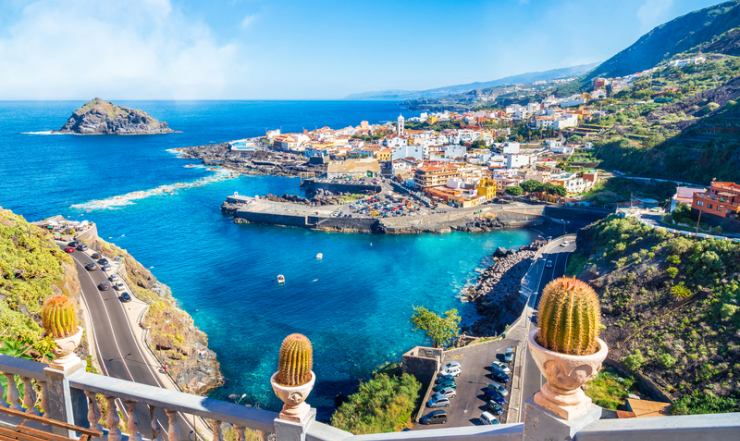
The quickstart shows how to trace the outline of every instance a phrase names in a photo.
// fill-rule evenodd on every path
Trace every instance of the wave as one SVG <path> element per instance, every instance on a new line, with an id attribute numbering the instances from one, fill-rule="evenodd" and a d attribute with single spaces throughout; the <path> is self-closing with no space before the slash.
<path id="1" fill-rule="evenodd" d="M 43 131 L 27 132 L 21 132 L 21 134 L 30 135 L 66 135 L 66 133 L 53 133 L 52 129 L 47 131 Z"/>
<path id="2" fill-rule="evenodd" d="M 94 200 L 79 204 L 71 205 L 71 208 L 80 209 L 88 211 L 103 209 L 114 209 L 134 204 L 136 200 L 139 200 L 158 195 L 170 195 L 175 194 L 180 190 L 195 187 L 200 187 L 208 184 L 238 177 L 239 173 L 224 169 L 216 169 L 214 175 L 196 180 L 191 182 L 170 184 L 163 185 L 149 190 L 131 192 L 126 194 L 112 197 L 100 200 Z"/>

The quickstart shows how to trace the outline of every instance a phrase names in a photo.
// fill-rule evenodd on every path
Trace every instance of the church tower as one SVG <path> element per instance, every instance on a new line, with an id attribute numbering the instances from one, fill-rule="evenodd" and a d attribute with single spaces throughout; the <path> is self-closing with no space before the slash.
<path id="1" fill-rule="evenodd" d="M 402 136 L 404 133 L 404 121 L 405 121 L 402 115 L 399 115 L 397 122 L 397 134 L 398 136 Z"/>

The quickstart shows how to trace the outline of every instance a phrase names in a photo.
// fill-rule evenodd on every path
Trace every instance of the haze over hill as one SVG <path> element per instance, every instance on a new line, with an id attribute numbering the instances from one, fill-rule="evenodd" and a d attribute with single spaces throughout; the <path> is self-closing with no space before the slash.
<path id="1" fill-rule="evenodd" d="M 478 82 L 466 84 L 449 86 L 419 91 L 405 90 L 387 90 L 383 91 L 367 92 L 349 95 L 344 99 L 353 100 L 404 100 L 422 98 L 432 98 L 463 93 L 473 90 L 489 88 L 505 84 L 528 83 L 539 81 L 571 77 L 576 76 L 588 71 L 599 63 L 593 63 L 565 68 L 556 69 L 540 72 L 531 72 L 510 76 L 487 82 Z"/>

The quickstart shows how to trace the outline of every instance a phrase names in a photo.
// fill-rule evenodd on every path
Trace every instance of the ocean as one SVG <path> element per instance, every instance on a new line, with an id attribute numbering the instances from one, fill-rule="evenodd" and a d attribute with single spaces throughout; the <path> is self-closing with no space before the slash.
<path id="1" fill-rule="evenodd" d="M 289 193 L 302 195 L 297 178 L 244 176 L 226 180 L 223 172 L 187 166 L 195 161 L 178 158 L 170 149 L 263 135 L 266 129 L 282 128 L 284 132 L 328 126 L 332 128 L 394 120 L 402 110 L 393 102 L 311 101 L 113 101 L 120 105 L 141 109 L 183 133 L 145 136 L 96 136 L 48 135 L 48 131 L 60 128 L 82 101 L 0 102 L 0 205 L 32 221 L 59 214 L 71 219 L 95 221 L 101 237 L 126 249 L 170 288 L 182 308 L 192 315 L 197 326 L 209 336 L 209 347 L 217 353 L 227 384 L 211 396 L 228 401 L 230 395 L 248 394 L 242 402 L 272 410 L 281 408 L 268 382 L 276 368 L 280 341 L 291 332 L 303 333 L 312 340 L 317 383 L 307 402 L 318 408 L 320 420 L 329 419 L 336 394 L 355 392 L 359 383 L 385 362 L 399 362 L 403 353 L 426 340 L 422 333 L 413 331 L 409 321 L 414 305 L 422 305 L 440 313 L 456 307 L 466 321 L 474 318 L 474 308 L 456 298 L 461 289 L 477 277 L 475 269 L 487 266 L 496 247 L 517 247 L 532 241 L 536 234 L 529 230 L 505 230 L 482 234 L 455 233 L 443 235 L 390 236 L 318 232 L 292 228 L 236 224 L 219 209 L 228 194 L 260 195 Z M 155 189 L 174 184 L 186 184 L 170 194 Z M 278 273 L 287 278 L 284 287 L 276 284 Z M 403 109 L 405 118 L 419 115 Z M 324 260 L 314 259 L 321 252 Z"/>

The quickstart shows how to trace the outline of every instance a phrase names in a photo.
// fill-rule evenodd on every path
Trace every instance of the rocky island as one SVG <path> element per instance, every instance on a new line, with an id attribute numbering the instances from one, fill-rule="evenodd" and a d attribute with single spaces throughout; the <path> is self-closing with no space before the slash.
<path id="1" fill-rule="evenodd" d="M 143 111 L 115 105 L 96 97 L 75 111 L 65 124 L 57 131 L 51 133 L 64 134 L 99 135 L 104 134 L 127 135 L 179 133 L 169 128 L 166 122 L 159 121 Z"/>

